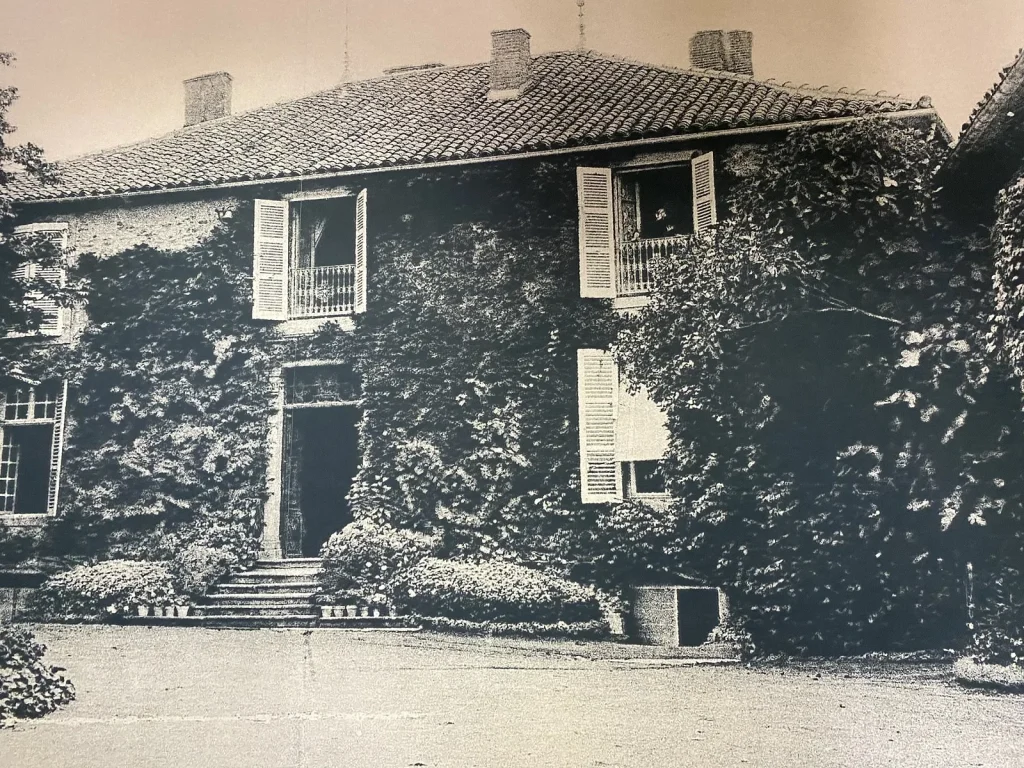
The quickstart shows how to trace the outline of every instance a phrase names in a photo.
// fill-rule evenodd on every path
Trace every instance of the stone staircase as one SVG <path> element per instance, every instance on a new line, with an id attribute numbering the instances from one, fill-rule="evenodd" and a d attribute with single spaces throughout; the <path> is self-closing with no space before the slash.
<path id="1" fill-rule="evenodd" d="M 291 558 L 278 560 L 262 560 L 257 562 L 254 568 L 234 574 L 215 586 L 193 609 L 196 619 L 203 619 L 202 623 L 209 626 L 294 627 L 314 627 L 321 612 L 314 602 L 317 574 L 321 565 L 318 558 Z"/>
<path id="2" fill-rule="evenodd" d="M 283 628 L 303 628 L 330 627 L 352 629 L 408 629 L 408 623 L 401 617 L 386 615 L 371 615 L 371 611 L 362 606 L 339 607 L 326 616 L 315 602 L 316 577 L 322 562 L 317 558 L 289 558 L 258 561 L 253 568 L 233 574 L 213 587 L 210 592 L 189 608 L 189 615 L 133 617 L 131 622 L 158 625 L 252 628 L 276 627 Z"/>

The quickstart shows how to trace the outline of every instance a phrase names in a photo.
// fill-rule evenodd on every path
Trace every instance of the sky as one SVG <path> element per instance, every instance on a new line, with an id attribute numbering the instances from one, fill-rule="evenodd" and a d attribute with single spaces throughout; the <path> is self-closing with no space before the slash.
<path id="1" fill-rule="evenodd" d="M 183 125 L 183 79 L 215 70 L 233 75 L 233 111 L 237 112 L 331 87 L 343 80 L 347 15 L 350 80 L 376 76 L 388 67 L 433 62 L 455 65 L 488 60 L 492 29 L 523 27 L 531 33 L 533 53 L 574 48 L 578 37 L 577 0 L 334 0 L 0 0 L 0 48 L 18 56 L 15 66 L 0 73 L 0 83 L 17 85 L 20 95 L 10 114 L 18 129 L 12 140 L 40 144 L 50 159 L 60 159 L 168 133 Z M 754 32 L 754 76 L 805 85 L 898 93 L 913 99 L 929 94 L 953 135 L 1024 42 L 1024 6 L 1020 0 L 585 0 L 587 47 L 656 64 L 687 67 L 689 36 L 701 29 L 748 29 Z"/>

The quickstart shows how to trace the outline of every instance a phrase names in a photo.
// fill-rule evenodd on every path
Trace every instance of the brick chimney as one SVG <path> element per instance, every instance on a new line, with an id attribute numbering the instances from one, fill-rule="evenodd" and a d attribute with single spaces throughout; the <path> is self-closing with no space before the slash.
<path id="1" fill-rule="evenodd" d="M 185 100 L 185 127 L 231 115 L 232 76 L 226 72 L 216 72 L 184 80 Z"/>
<path id="2" fill-rule="evenodd" d="M 530 51 L 530 35 L 525 29 L 497 30 L 492 32 L 492 52 L 490 66 L 490 90 L 488 96 L 489 100 L 506 100 L 518 98 L 528 81 L 532 61 Z"/>
<path id="3" fill-rule="evenodd" d="M 704 30 L 693 35 L 690 40 L 690 61 L 692 69 L 707 69 L 753 76 L 752 55 L 753 33 L 748 31 L 734 30 L 726 32 L 722 30 Z"/>

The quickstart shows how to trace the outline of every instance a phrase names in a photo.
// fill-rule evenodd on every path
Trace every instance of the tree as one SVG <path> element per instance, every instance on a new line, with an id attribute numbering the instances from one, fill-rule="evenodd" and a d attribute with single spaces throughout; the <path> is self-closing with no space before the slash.
<path id="1" fill-rule="evenodd" d="M 71 300 L 71 292 L 42 279 L 25 280 L 14 277 L 19 268 L 31 261 L 44 267 L 57 264 L 63 255 L 44 237 L 12 237 L 15 219 L 14 203 L 8 188 L 16 172 L 27 174 L 42 183 L 52 182 L 55 178 L 54 168 L 44 161 L 42 149 L 30 143 L 11 145 L 7 139 L 16 129 L 8 120 L 8 112 L 18 95 L 17 87 L 0 85 L 0 328 L 10 331 L 29 331 L 39 323 L 42 314 L 25 301 L 28 294 L 37 293 L 66 303 Z M 0 66 L 10 66 L 15 58 L 9 53 L 0 52 Z M 0 353 L 0 364 L 4 359 Z"/>
<path id="2" fill-rule="evenodd" d="M 958 640 L 966 627 L 965 567 L 987 544 L 986 534 L 1020 506 L 1019 450 L 1010 438 L 1021 422 L 1012 387 L 981 344 L 992 295 L 989 253 L 958 233 L 940 215 L 931 181 L 944 151 L 932 128 L 875 120 L 830 130 L 793 132 L 780 146 L 726 158 L 726 164 L 744 171 L 729 204 L 733 214 L 713 233 L 692 239 L 685 251 L 656 265 L 659 283 L 649 306 L 631 323 L 616 352 L 630 379 L 646 388 L 668 411 L 672 445 L 662 469 L 676 501 L 657 529 L 663 539 L 646 551 L 623 545 L 630 557 L 615 564 L 641 573 L 692 571 L 731 590 L 735 607 L 763 647 L 801 652 L 836 652 L 943 645 Z M 603 520 L 605 531 L 626 531 L 630 508 L 615 508 Z"/>

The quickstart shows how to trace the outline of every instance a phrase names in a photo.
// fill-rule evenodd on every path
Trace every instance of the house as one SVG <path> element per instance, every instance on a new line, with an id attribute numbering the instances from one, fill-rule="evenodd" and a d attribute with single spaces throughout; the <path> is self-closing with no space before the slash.
<path id="1" fill-rule="evenodd" d="M 778 141 L 787 131 L 876 118 L 937 122 L 929 102 L 794 86 L 755 79 L 750 33 L 703 31 L 690 40 L 691 69 L 660 67 L 587 51 L 532 54 L 525 29 L 494 31 L 490 62 L 466 66 L 417 65 L 237 115 L 230 114 L 232 76 L 219 72 L 185 81 L 185 127 L 166 136 L 60 163 L 58 183 L 45 186 L 25 177 L 13 184 L 23 231 L 44 232 L 60 243 L 71 260 L 88 251 L 104 259 L 140 242 L 167 251 L 196 244 L 241 205 L 253 205 L 251 321 L 271 325 L 285 338 L 306 337 L 331 322 L 352 333 L 381 307 L 373 289 L 375 271 L 390 258 L 385 236 L 406 227 L 412 198 L 450 193 L 454 219 L 465 209 L 487 216 L 489 174 L 501 173 L 522 199 L 531 199 L 530 174 L 543 164 L 572 204 L 536 206 L 552 225 L 578 232 L 578 246 L 568 256 L 579 268 L 562 276 L 581 302 L 611 315 L 643 307 L 652 286 L 651 261 L 659 253 L 685 253 L 687 238 L 726 217 L 728 190 L 743 181 L 745 150 Z M 351 366 L 344 360 L 297 358 L 281 364 L 272 383 L 276 394 L 267 409 L 269 443 L 261 552 L 267 558 L 315 556 L 326 537 L 351 519 L 344 499 L 360 463 L 361 394 Z M 629 497 L 657 499 L 663 491 L 656 468 L 667 442 L 663 413 L 641 392 L 630 392 L 606 347 L 582 346 L 576 350 L 576 408 L 562 415 L 578 443 L 566 487 L 582 505 L 610 503 Z M 2 404 L 3 461 L 0 465 L 0 521 L 36 526 L 59 514 L 65 414 L 77 406 L 63 381 L 13 382 Z M 88 321 L 87 308 L 53 309 L 34 343 L 71 344 Z"/>
<path id="2" fill-rule="evenodd" d="M 1000 72 L 998 81 L 986 92 L 971 114 L 939 173 L 944 185 L 946 207 L 963 222 L 991 226 L 995 219 L 995 204 L 997 196 L 1020 172 L 1024 161 L 1024 126 L 1021 119 L 1024 114 L 1024 51 L 1020 51 L 1013 62 Z"/>

